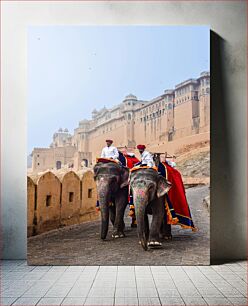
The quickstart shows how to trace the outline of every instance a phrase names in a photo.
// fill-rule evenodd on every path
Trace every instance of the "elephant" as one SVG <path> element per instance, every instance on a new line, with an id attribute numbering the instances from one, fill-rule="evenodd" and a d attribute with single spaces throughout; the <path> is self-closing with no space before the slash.
<path id="1" fill-rule="evenodd" d="M 93 167 L 94 173 L 94 177 L 97 187 L 97 191 L 101 214 L 101 232 L 100 237 L 104 240 L 107 236 L 109 224 L 109 218 L 114 226 L 114 231 L 112 235 L 113 238 L 120 238 L 125 237 L 124 230 L 125 225 L 124 222 L 124 215 L 128 200 L 128 187 L 129 169 L 117 163 L 113 162 L 103 163 L 105 162 L 99 162 Z"/>
<path id="2" fill-rule="evenodd" d="M 148 250 L 148 246 L 153 247 L 160 247 L 161 245 L 159 240 L 161 232 L 161 229 L 166 228 L 166 224 L 162 224 L 167 222 L 165 210 L 165 195 L 170 189 L 171 185 L 163 176 L 159 175 L 157 171 L 151 168 L 141 168 L 131 172 L 130 179 L 130 185 L 133 195 L 133 199 L 134 203 L 137 222 L 138 237 L 144 250 Z M 152 214 L 151 230 L 149 230 L 148 214 Z"/>

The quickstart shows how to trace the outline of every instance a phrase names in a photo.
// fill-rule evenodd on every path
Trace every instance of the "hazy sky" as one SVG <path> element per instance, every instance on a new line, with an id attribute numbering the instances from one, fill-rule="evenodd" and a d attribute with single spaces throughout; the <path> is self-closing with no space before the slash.
<path id="1" fill-rule="evenodd" d="M 91 118 L 91 113 L 94 108 L 99 109 L 104 106 L 109 107 L 120 103 L 128 93 L 134 94 L 140 99 L 148 100 L 162 94 L 165 89 L 174 88 L 176 84 L 189 78 L 198 77 L 201 72 L 209 69 L 210 62 L 209 47 L 209 26 L 41 26 L 28 28 L 28 154 L 32 151 L 33 147 L 48 147 L 52 140 L 52 134 L 61 127 L 68 128 L 71 134 L 77 126 L 79 121 L 85 118 Z"/>

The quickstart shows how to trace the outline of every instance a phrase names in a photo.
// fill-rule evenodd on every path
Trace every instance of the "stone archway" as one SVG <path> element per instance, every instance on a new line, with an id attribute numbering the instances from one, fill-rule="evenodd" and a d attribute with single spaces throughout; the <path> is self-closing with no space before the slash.
<path id="1" fill-rule="evenodd" d="M 56 169 L 61 169 L 61 161 L 56 161 Z"/>
<path id="2" fill-rule="evenodd" d="M 82 164 L 86 167 L 88 167 L 88 160 L 87 159 L 83 159 L 82 162 Z"/>

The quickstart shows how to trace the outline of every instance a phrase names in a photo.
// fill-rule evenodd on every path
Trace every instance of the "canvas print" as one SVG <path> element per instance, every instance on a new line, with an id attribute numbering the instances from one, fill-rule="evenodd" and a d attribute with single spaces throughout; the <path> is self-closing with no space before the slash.
<path id="1" fill-rule="evenodd" d="M 27 177 L 27 213 L 28 263 L 35 265 L 208 265 L 210 258 L 209 228 L 210 220 L 210 45 L 208 26 L 31 26 L 28 30 L 28 136 Z"/>

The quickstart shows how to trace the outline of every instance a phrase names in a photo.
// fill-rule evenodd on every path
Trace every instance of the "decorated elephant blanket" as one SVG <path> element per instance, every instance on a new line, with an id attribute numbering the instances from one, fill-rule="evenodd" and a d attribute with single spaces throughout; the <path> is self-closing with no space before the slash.
<path id="1" fill-rule="evenodd" d="M 135 165 L 136 164 L 140 162 L 140 160 L 133 154 L 125 154 L 119 151 L 119 159 L 123 166 L 128 167 L 126 168 L 132 169 Z"/>
<path id="2" fill-rule="evenodd" d="M 166 195 L 166 202 L 167 220 L 168 224 L 176 224 L 180 225 L 184 228 L 190 228 L 194 231 L 198 230 L 194 225 L 191 215 L 189 206 L 187 200 L 185 190 L 180 172 L 174 168 L 170 166 L 167 162 L 161 162 L 159 165 L 158 170 L 172 185 L 169 191 Z"/>

